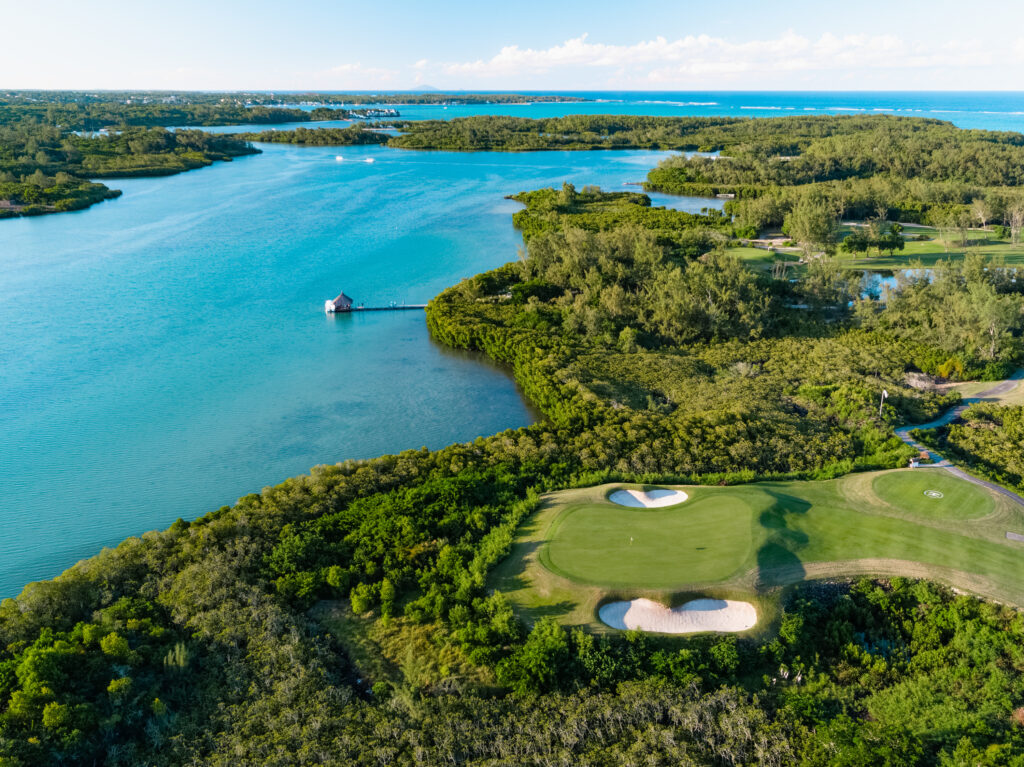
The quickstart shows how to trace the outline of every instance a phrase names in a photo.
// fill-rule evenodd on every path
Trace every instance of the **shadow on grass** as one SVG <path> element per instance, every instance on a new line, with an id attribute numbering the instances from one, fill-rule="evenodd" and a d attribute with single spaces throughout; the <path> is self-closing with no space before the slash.
<path id="1" fill-rule="evenodd" d="M 804 579 L 806 572 L 798 553 L 808 542 L 807 534 L 789 525 L 791 517 L 805 515 L 812 506 L 809 502 L 799 497 L 775 490 L 767 490 L 774 502 L 770 507 L 759 514 L 758 522 L 766 533 L 766 539 L 757 552 L 758 586 L 781 585 L 797 582 Z"/>
<path id="2" fill-rule="evenodd" d="M 514 544 L 508 557 L 500 563 L 494 572 L 492 584 L 494 589 L 504 593 L 517 592 L 535 587 L 527 575 L 528 564 L 545 543 L 540 541 L 531 541 Z M 516 609 L 517 613 L 529 626 L 544 617 L 559 619 L 569 614 L 576 608 L 576 604 L 568 599 L 552 603 L 530 605 L 519 603 Z"/>

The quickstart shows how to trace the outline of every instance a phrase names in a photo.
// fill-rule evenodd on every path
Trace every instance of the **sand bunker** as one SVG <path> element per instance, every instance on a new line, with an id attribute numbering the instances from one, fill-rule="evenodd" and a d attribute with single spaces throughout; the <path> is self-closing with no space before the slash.
<path id="1" fill-rule="evenodd" d="M 598 610 L 601 621 L 613 628 L 622 630 L 635 629 L 652 632 L 678 634 L 712 631 L 719 632 L 739 632 L 753 627 L 757 621 L 756 609 L 749 602 L 710 599 L 699 599 L 690 601 L 679 607 L 672 609 L 652 600 L 640 598 L 630 601 L 613 602 L 603 606 Z"/>
<path id="2" fill-rule="evenodd" d="M 613 492 L 608 496 L 608 500 L 619 505 L 637 508 L 654 508 L 674 505 L 687 500 L 688 496 L 684 491 L 665 489 L 657 489 L 646 491 L 621 489 Z"/>

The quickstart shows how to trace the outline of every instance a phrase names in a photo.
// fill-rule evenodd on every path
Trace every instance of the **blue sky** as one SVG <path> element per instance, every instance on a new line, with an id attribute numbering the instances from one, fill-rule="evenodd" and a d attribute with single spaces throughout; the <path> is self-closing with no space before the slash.
<path id="1" fill-rule="evenodd" d="M 728 3 L 629 0 L 482 2 L 381 2 L 178 0 L 172 3 L 143 0 L 0 0 L 3 40 L 0 50 L 0 88 L 324 89 L 403 89 L 426 84 L 443 89 L 736 90 L 1016 90 L 1024 87 L 1024 4 L 1011 0 L 932 0 L 860 0 L 856 3 L 809 2 L 805 0 L 738 0 Z"/>

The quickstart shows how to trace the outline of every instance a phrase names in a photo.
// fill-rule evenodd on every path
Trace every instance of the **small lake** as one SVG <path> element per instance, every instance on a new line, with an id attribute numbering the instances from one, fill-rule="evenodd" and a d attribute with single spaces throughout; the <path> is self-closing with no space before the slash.
<path id="1" fill-rule="evenodd" d="M 430 340 L 420 311 L 326 317 L 322 303 L 342 290 L 367 305 L 424 302 L 461 279 L 514 259 L 522 240 L 510 222 L 519 205 L 503 196 L 567 181 L 630 190 L 667 152 L 421 153 L 374 147 L 329 148 L 263 145 L 265 153 L 170 177 L 113 181 L 125 195 L 78 213 L 0 221 L 0 487 L 0 597 L 13 596 L 29 580 L 52 577 L 79 559 L 132 535 L 197 516 L 317 465 L 426 446 L 435 448 L 531 423 L 536 419 L 506 371 L 476 355 L 446 350 Z M 665 198 L 666 203 L 698 209 L 710 201 Z"/>

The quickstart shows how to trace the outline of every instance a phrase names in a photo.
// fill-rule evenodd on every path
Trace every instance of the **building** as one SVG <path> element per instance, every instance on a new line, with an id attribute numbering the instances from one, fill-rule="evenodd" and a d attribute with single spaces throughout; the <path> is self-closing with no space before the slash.
<path id="1" fill-rule="evenodd" d="M 342 312 L 346 312 L 350 311 L 353 305 L 353 300 L 342 292 L 334 299 L 325 301 L 325 312 L 329 313 Z"/>

